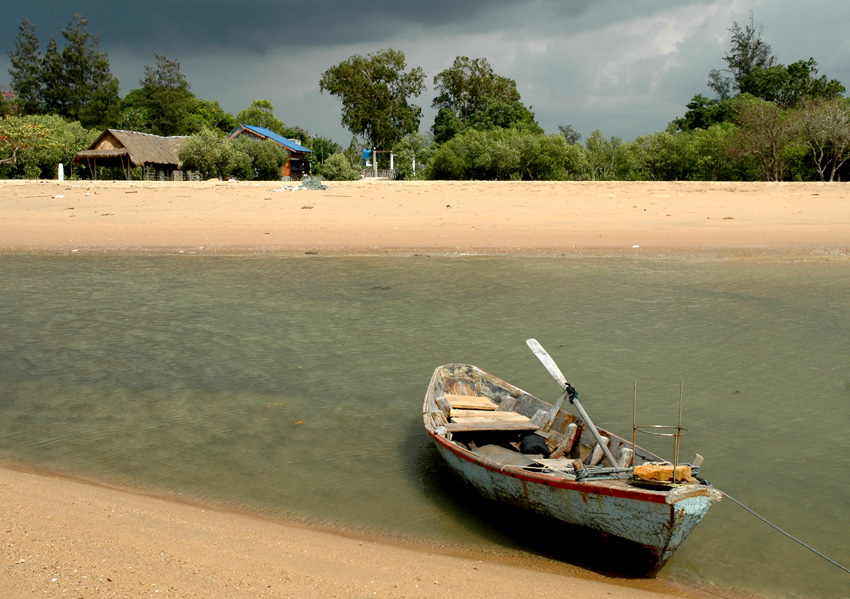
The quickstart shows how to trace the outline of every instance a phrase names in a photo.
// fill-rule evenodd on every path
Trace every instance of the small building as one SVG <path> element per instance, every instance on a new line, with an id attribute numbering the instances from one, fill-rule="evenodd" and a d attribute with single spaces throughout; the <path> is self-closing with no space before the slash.
<path id="1" fill-rule="evenodd" d="M 88 149 L 75 153 L 72 163 L 89 166 L 96 180 L 96 167 L 119 167 L 126 172 L 127 179 L 130 180 L 130 170 L 140 166 L 143 170 L 143 179 L 171 179 L 181 165 L 177 152 L 179 144 L 186 138 L 181 136 L 164 137 L 146 133 L 111 129 L 106 129 Z"/>
<path id="2" fill-rule="evenodd" d="M 310 174 L 310 170 L 312 150 L 303 146 L 268 129 L 256 126 L 242 124 L 229 134 L 227 139 L 234 139 L 240 136 L 245 135 L 261 140 L 268 139 L 280 145 L 287 151 L 288 157 L 281 170 L 281 177 L 285 180 L 299 180 L 304 176 Z"/>

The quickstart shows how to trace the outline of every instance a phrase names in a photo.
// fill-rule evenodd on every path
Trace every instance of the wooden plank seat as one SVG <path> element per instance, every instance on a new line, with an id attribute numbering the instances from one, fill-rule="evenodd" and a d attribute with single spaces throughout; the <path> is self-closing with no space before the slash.
<path id="1" fill-rule="evenodd" d="M 444 408 L 451 421 L 445 426 L 448 432 L 497 431 L 533 431 L 539 429 L 537 425 L 531 423 L 529 418 L 521 414 L 510 411 L 497 411 L 498 405 L 489 398 L 480 396 L 447 394 L 442 398 L 438 399 L 438 404 Z"/>
<path id="2" fill-rule="evenodd" d="M 491 420 L 514 421 L 530 422 L 529 418 L 521 414 L 515 412 L 474 410 L 464 409 L 456 409 L 452 408 L 449 415 L 453 419 L 486 419 Z"/>
<path id="3" fill-rule="evenodd" d="M 480 396 L 473 396 L 449 394 L 445 394 L 445 398 L 453 410 L 454 409 L 483 410 L 494 411 L 497 409 L 498 405 L 489 398 Z"/>
<path id="4" fill-rule="evenodd" d="M 447 430 L 452 432 L 469 431 L 533 431 L 539 428 L 536 424 L 531 423 L 530 419 L 524 415 L 513 412 L 458 410 L 453 410 L 451 420 L 447 426 Z"/>
<path id="5" fill-rule="evenodd" d="M 450 432 L 496 431 L 534 431 L 540 428 L 529 421 L 525 422 L 497 419 L 455 419 L 446 425 L 446 430 Z"/>

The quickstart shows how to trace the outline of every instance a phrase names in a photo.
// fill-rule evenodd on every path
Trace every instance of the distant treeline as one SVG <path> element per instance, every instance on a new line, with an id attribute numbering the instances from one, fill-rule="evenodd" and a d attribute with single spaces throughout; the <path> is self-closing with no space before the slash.
<path id="1" fill-rule="evenodd" d="M 63 32 L 62 50 L 52 36 L 43 54 L 33 26 L 25 19 L 20 25 L 10 57 L 11 90 L 0 101 L 0 178 L 53 178 L 57 163 L 68 163 L 77 151 L 87 148 L 105 127 L 189 137 L 180 150 L 181 159 L 206 177 L 276 178 L 287 155 L 278 149 L 222 140 L 239 123 L 263 126 L 313 149 L 313 172 L 328 179 L 358 179 L 362 168 L 361 147 L 393 151 L 397 178 L 504 180 L 847 180 L 850 154 L 850 103 L 840 82 L 819 74 L 814 58 L 780 65 L 753 22 L 730 26 L 731 41 L 724 68 L 710 71 L 707 82 L 715 97 L 697 94 L 666 130 L 625 142 L 596 130 L 584 138 L 570 125 L 559 125 L 559 133 L 545 134 L 531 110 L 523 104 L 514 80 L 496 74 L 485 58 L 457 57 L 452 66 L 433 77 L 435 120 L 425 136 L 419 133 L 422 110 L 409 100 L 426 90 L 422 67 L 407 68 L 404 52 L 388 49 L 364 56 L 355 55 L 323 72 L 318 88 L 342 100 L 341 122 L 354 136 L 346 149 L 330 139 L 284 123 L 274 116 L 274 106 L 267 100 L 257 100 L 233 117 L 216 102 L 195 97 L 177 61 L 155 54 L 156 66 L 146 66 L 138 87 L 121 98 L 105 52 L 100 51 L 98 37 L 87 32 L 87 20 L 76 14 Z M 76 167 L 71 176 L 91 177 L 85 168 Z M 388 152 L 376 156 L 388 163 Z"/>

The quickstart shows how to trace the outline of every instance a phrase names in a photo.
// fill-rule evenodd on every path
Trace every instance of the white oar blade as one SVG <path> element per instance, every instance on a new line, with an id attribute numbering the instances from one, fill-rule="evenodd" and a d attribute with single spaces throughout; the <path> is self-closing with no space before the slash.
<path id="1" fill-rule="evenodd" d="M 566 387 L 567 381 L 557 365 L 551 357 L 535 338 L 529 338 L 526 342 L 529 347 L 553 377 L 557 383 L 562 389 Z"/>

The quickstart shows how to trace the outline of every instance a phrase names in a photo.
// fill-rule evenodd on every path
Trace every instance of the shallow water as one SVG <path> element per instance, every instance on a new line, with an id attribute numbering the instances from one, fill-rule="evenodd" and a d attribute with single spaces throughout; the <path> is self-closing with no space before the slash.
<path id="1" fill-rule="evenodd" d="M 712 483 L 843 565 L 850 563 L 850 465 L 850 310 L 850 268 L 840 264 L 770 264 L 519 258 L 348 258 L 41 256 L 0 256 L 0 456 L 56 470 L 269 514 L 400 538 L 495 551 L 524 551 L 578 560 L 515 526 L 503 532 L 445 474 L 423 430 L 420 409 L 428 379 L 436 365 L 457 361 L 475 364 L 541 397 L 554 399 L 559 391 L 523 341 L 537 336 L 579 390 L 593 420 L 628 437 L 632 419 L 632 383 L 637 380 L 641 423 L 675 424 L 680 380 L 685 383 L 685 459 L 697 451 L 707 458 L 702 472 Z M 776 597 L 846 597 L 850 577 L 772 530 L 728 500 L 716 505 L 662 572 L 662 578 L 709 586 L 722 593 L 729 587 Z M 672 448 L 651 438 L 645 444 L 669 457 Z"/>

